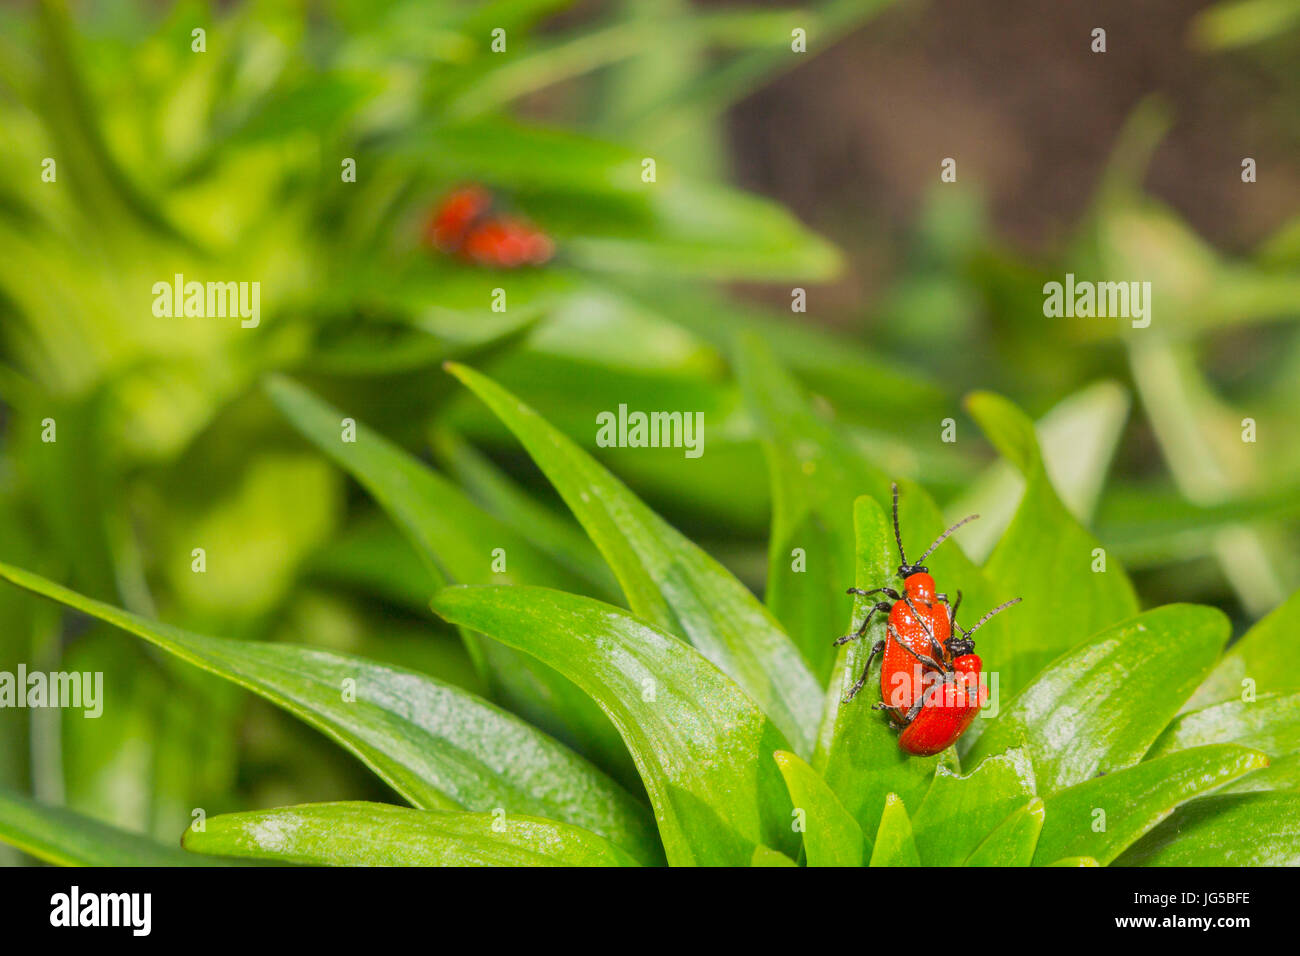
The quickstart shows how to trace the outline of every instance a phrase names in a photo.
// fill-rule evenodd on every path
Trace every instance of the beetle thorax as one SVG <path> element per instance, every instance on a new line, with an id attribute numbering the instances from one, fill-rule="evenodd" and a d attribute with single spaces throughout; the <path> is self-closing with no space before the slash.
<path id="1" fill-rule="evenodd" d="M 907 576 L 904 581 L 904 586 L 907 596 L 915 603 L 923 603 L 927 605 L 935 603 L 936 597 L 936 588 L 934 580 L 930 574 L 925 572 L 918 572 Z"/>

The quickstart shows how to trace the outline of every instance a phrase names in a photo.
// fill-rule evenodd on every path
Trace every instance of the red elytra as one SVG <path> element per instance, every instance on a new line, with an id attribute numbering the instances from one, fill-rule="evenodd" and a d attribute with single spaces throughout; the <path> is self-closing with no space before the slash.
<path id="1" fill-rule="evenodd" d="M 492 267 L 515 268 L 524 265 L 541 265 L 550 260 L 554 250 L 553 242 L 545 235 L 527 223 L 517 219 L 503 217 L 486 221 L 470 231 L 461 250 L 463 257 L 480 265 Z"/>
<path id="2" fill-rule="evenodd" d="M 899 737 L 899 747 L 909 753 L 919 756 L 930 756 L 948 749 L 966 731 L 987 699 L 987 689 L 979 681 L 982 664 L 980 657 L 972 653 L 959 656 L 952 661 L 952 672 L 950 679 L 938 682 L 931 687 L 919 712 L 903 729 Z"/>
<path id="3" fill-rule="evenodd" d="M 546 234 L 521 218 L 495 213 L 491 194 L 482 186 L 470 185 L 455 189 L 443 199 L 429 217 L 424 230 L 424 241 L 442 252 L 481 266 L 496 268 L 515 268 L 526 265 L 540 266 L 550 260 L 554 253 L 554 243 Z"/>
<path id="4" fill-rule="evenodd" d="M 949 640 L 944 644 L 949 653 L 943 660 L 935 680 L 907 713 L 900 716 L 896 710 L 890 714 L 903 728 L 899 738 L 899 747 L 912 755 L 928 756 L 938 753 L 953 745 L 968 728 L 987 701 L 987 689 L 981 681 L 982 660 L 974 652 L 973 634 L 998 613 L 1020 602 L 1021 598 L 1015 598 L 990 610 L 968 631 L 955 622 L 956 604 L 952 611 L 951 625 L 963 635 Z"/>
<path id="5" fill-rule="evenodd" d="M 907 577 L 904 582 L 905 600 L 896 600 L 890 609 L 881 670 L 882 699 L 905 712 L 910 709 L 920 688 L 916 676 L 925 665 L 918 659 L 918 655 L 941 661 L 942 657 L 935 657 L 935 645 L 941 650 L 951 635 L 951 621 L 946 603 L 936 600 L 934 580 L 928 573 L 918 572 Z"/>

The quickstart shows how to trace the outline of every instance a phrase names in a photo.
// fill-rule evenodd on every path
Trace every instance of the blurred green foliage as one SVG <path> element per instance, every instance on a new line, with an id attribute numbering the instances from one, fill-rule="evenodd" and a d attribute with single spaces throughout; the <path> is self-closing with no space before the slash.
<path id="1" fill-rule="evenodd" d="M 136 613 L 210 633 L 362 654 L 528 707 L 489 679 L 455 631 L 429 614 L 426 559 L 353 483 L 291 429 L 258 382 L 282 370 L 406 450 L 432 457 L 482 519 L 541 531 L 526 546 L 589 594 L 610 594 L 609 574 L 496 418 L 440 370 L 446 359 L 473 359 L 757 590 L 767 577 L 769 512 L 776 503 L 781 533 L 818 529 L 852 575 L 852 516 L 828 508 L 839 492 L 794 473 L 769 492 L 764 453 L 795 448 L 832 414 L 853 444 L 825 454 L 924 482 L 954 516 L 978 506 L 989 520 L 965 543 L 982 562 L 1011 518 L 1021 488 L 1042 489 L 1044 470 L 1069 512 L 1131 569 L 1144 607 L 1181 599 L 1222 605 L 1243 629 L 1300 584 L 1300 216 L 1247 255 L 1224 256 L 1140 187 L 1147 161 L 1171 118 L 1154 99 L 1136 110 L 1073 240 L 1050 255 L 1032 259 L 996 239 L 973 192 L 936 190 L 906 243 L 879 314 L 849 317 L 834 335 L 804 314 L 779 314 L 736 295 L 732 282 L 804 287 L 831 280 L 845 267 L 839 251 L 776 204 L 727 186 L 728 151 L 720 120 L 730 105 L 802 60 L 789 51 L 792 24 L 808 30 L 809 58 L 892 3 L 833 0 L 802 10 L 698 9 L 683 0 L 629 0 L 575 16 L 561 0 L 299 3 L 103 2 L 70 7 L 54 0 L 0 11 L 0 557 Z M 216 812 L 314 800 L 383 798 L 387 792 L 320 736 L 256 700 L 101 626 L 88 626 L 8 589 L 0 591 L 0 665 L 105 671 L 114 721 L 44 710 L 0 714 L 0 785 L 172 842 L 197 805 Z M 560 256 L 545 269 L 502 274 L 430 254 L 418 241 L 427 211 L 452 185 L 481 182 L 556 238 Z M 1155 322 L 1143 331 L 1103 320 L 1043 318 L 1042 284 L 1065 274 L 1153 281 Z M 619 406 L 704 412 L 709 453 L 689 461 L 676 449 L 594 449 L 595 414 Z M 154 317 L 151 286 L 176 274 L 262 283 L 262 323 Z M 1293 4 L 1246 0 L 1204 13 L 1192 41 L 1274 57 L 1296 43 Z M 1018 472 L 980 441 L 960 396 L 990 385 L 1037 414 L 1042 461 Z M 802 648 L 843 613 L 781 603 L 772 608 Z M 807 422 L 773 417 L 741 391 L 736 369 L 781 398 L 807 398 Z M 766 371 L 760 339 L 794 378 Z M 206 549 L 207 573 L 191 572 L 193 548 Z M 656 182 L 642 182 L 642 158 L 656 159 Z M 1242 419 L 1255 420 L 1258 442 L 1241 441 Z M 490 309 L 496 287 L 507 289 L 508 311 Z M 356 183 L 341 179 L 344 158 L 356 160 Z M 489 49 L 495 28 L 507 34 L 505 53 Z M 205 53 L 192 51 L 194 28 L 206 30 Z M 57 180 L 42 181 L 44 159 L 56 160 Z M 950 416 L 960 440 L 939 440 Z"/>

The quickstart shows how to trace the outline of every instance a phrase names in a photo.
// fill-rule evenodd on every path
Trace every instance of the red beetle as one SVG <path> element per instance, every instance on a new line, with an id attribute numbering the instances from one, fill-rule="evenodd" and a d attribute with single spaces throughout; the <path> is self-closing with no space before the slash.
<path id="1" fill-rule="evenodd" d="M 903 729 L 899 737 L 899 748 L 916 756 L 931 756 L 951 747 L 969 727 L 987 699 L 987 690 L 979 681 L 982 665 L 980 657 L 973 653 L 974 642 L 970 638 L 976 630 L 996 614 L 1022 600 L 1017 598 L 992 609 L 969 632 L 954 624 L 963 634 L 962 639 L 949 642 L 956 655 L 945 667 L 940 678 L 934 682 L 901 718 Z M 895 710 L 895 720 L 900 718 Z"/>
<path id="2" fill-rule="evenodd" d="M 971 514 L 944 531 L 914 564 L 908 564 L 902 544 L 898 516 L 898 485 L 891 484 L 893 498 L 893 523 L 900 559 L 898 576 L 904 580 L 903 594 L 890 587 L 879 587 L 868 590 L 850 588 L 846 593 L 864 596 L 882 593 L 891 598 L 893 603 L 882 601 L 872 606 L 861 625 L 854 633 L 839 638 L 833 643 L 840 645 L 863 637 L 875 613 L 889 613 L 886 638 L 874 645 L 862 675 L 844 699 L 845 703 L 853 699 L 865 684 L 871 663 L 877 653 L 884 652 L 881 675 L 883 696 L 885 686 L 893 688 L 890 705 L 906 712 L 913 704 L 920 689 L 911 677 L 918 663 L 936 671 L 942 671 L 945 658 L 951 661 L 952 653 L 946 646 L 951 640 L 952 613 L 948 608 L 948 596 L 937 592 L 934 580 L 922 562 L 958 528 L 980 516 Z"/>
<path id="3" fill-rule="evenodd" d="M 486 267 L 513 268 L 525 265 L 541 265 L 550 260 L 554 252 L 554 243 L 548 236 L 522 219 L 498 213 L 494 210 L 492 195 L 482 186 L 470 185 L 454 190 L 444 198 L 430 216 L 424 230 L 424 242 L 445 253 L 455 255 L 469 262 Z"/>
<path id="4" fill-rule="evenodd" d="M 950 747 L 966 730 L 985 702 L 986 692 L 979 682 L 982 663 L 974 651 L 973 633 L 997 613 L 1021 601 L 1018 597 L 993 609 L 968 631 L 954 621 L 962 596 L 949 608 L 947 595 L 936 592 L 934 581 L 921 562 L 957 528 L 979 516 L 971 515 L 946 530 L 914 564 L 909 564 L 903 551 L 897 513 L 898 489 L 893 485 L 894 528 L 900 556 L 899 576 L 905 580 L 902 596 L 888 586 L 865 591 L 853 587 L 847 592 L 866 596 L 883 592 L 895 601 L 875 604 L 858 630 L 835 641 L 836 645 L 861 638 L 877 610 L 889 612 L 886 638 L 874 644 L 861 677 L 843 700 L 849 703 L 865 684 L 872 661 L 883 650 L 881 685 L 882 701 L 872 706 L 889 711 L 896 725 L 903 728 L 899 741 L 900 748 L 915 755 L 928 756 Z M 954 629 L 962 633 L 960 639 L 951 635 Z"/>

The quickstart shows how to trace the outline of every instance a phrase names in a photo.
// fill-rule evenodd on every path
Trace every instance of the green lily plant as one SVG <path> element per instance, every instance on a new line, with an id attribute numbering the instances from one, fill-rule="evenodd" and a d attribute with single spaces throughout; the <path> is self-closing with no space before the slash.
<path id="1" fill-rule="evenodd" d="M 981 566 L 949 542 L 928 562 L 940 587 L 983 609 L 1015 596 L 1024 602 L 980 630 L 978 650 L 993 678 L 993 704 L 953 749 L 925 759 L 903 753 L 886 717 L 870 707 L 874 682 L 852 703 L 841 702 L 885 624 L 836 651 L 831 642 L 861 621 L 870 599 L 849 603 L 844 588 L 890 584 L 897 566 L 888 511 L 889 477 L 814 407 L 762 340 L 749 337 L 738 342 L 735 367 L 768 462 L 773 504 L 766 603 L 659 516 L 590 455 L 498 383 L 460 364 L 447 367 L 512 432 L 567 505 L 587 537 L 527 499 L 482 499 L 362 425 L 345 438 L 345 415 L 290 379 L 268 378 L 265 391 L 294 427 L 358 481 L 408 536 L 424 559 L 433 611 L 460 630 L 492 700 L 415 671 L 313 647 L 202 636 L 93 600 L 27 571 L 0 564 L 0 577 L 130 634 L 270 701 L 333 739 L 369 767 L 405 804 L 333 802 L 215 815 L 198 813 L 176 849 L 10 793 L 0 793 L 0 839 L 56 864 L 187 865 L 249 861 L 336 865 L 1199 865 L 1300 863 L 1300 677 L 1286 652 L 1283 627 L 1300 609 L 1298 593 L 1228 648 L 1230 621 L 1215 608 L 1180 604 L 1142 610 L 1124 570 L 1061 501 L 1045 469 L 1033 423 L 1009 401 L 987 392 L 968 396 L 967 409 L 1024 484 L 1015 514 Z M 945 522 L 923 487 L 904 482 L 900 516 L 907 538 L 928 543 Z"/>

